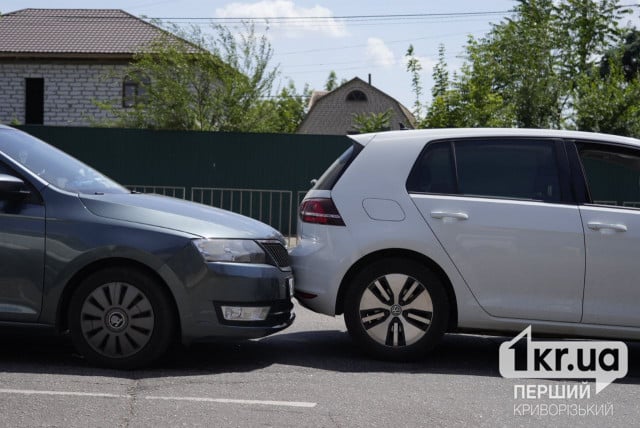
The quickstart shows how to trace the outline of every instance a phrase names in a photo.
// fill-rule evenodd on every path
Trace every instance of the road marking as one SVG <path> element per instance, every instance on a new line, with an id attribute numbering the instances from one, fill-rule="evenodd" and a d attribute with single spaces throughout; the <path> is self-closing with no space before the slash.
<path id="1" fill-rule="evenodd" d="M 276 401 L 266 400 L 252 400 L 232 399 L 197 397 L 176 397 L 154 396 L 148 396 L 144 399 L 151 400 L 180 401 L 207 402 L 233 404 L 250 404 L 274 406 L 299 407 L 310 408 L 316 407 L 317 403 L 309 402 Z"/>
<path id="2" fill-rule="evenodd" d="M 256 405 L 275 406 L 292 407 L 311 408 L 315 407 L 318 403 L 308 402 L 280 401 L 264 400 L 253 400 L 231 399 L 219 398 L 197 397 L 152 396 L 145 396 L 144 399 L 149 400 L 179 401 L 202 402 L 230 404 L 239 404 Z M 80 397 L 108 398 L 123 399 L 133 399 L 134 397 L 128 394 L 119 394 L 69 391 L 35 390 L 5 389 L 0 389 L 0 394 L 38 395 L 57 396 Z"/>
<path id="3" fill-rule="evenodd" d="M 67 396 L 93 397 L 104 398 L 116 398 L 125 399 L 132 397 L 129 395 L 104 393 L 79 392 L 69 391 L 57 391 L 35 390 L 28 390 L 6 389 L 0 389 L 0 393 L 7 394 L 35 395 Z"/>

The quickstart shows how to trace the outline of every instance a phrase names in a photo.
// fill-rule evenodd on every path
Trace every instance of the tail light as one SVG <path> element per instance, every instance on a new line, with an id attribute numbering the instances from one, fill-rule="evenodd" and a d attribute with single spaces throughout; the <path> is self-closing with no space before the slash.
<path id="1" fill-rule="evenodd" d="M 304 201 L 300 207 L 300 217 L 303 222 L 328 225 L 345 226 L 345 224 L 334 203 L 331 198 L 312 198 Z"/>

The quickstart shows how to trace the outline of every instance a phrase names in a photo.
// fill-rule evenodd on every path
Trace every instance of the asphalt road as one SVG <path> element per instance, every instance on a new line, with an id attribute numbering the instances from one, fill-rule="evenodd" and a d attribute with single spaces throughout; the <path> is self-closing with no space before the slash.
<path id="1" fill-rule="evenodd" d="M 329 318 L 298 308 L 298 319 L 291 328 L 263 340 L 197 346 L 178 350 L 151 369 L 127 372 L 100 369 L 89 366 L 73 350 L 67 340 L 19 334 L 13 331 L 0 331 L 0 427 L 167 427 L 190 426 L 226 427 L 327 427 L 516 426 L 634 426 L 640 417 L 640 344 L 629 343 L 629 374 L 597 395 L 593 387 L 590 399 L 553 400 L 523 400 L 514 398 L 514 384 L 573 385 L 569 382 L 503 379 L 498 372 L 498 346 L 508 338 L 464 335 L 449 335 L 435 352 L 423 361 L 407 364 L 381 362 L 367 359 L 351 343 L 341 318 Z M 518 414 L 522 404 L 571 405 L 594 409 L 607 405 L 608 414 L 584 415 L 576 414 L 536 415 Z"/>

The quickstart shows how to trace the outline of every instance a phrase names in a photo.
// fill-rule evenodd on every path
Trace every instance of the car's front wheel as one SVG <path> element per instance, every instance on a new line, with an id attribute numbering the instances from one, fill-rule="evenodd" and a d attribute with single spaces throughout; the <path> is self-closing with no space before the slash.
<path id="1" fill-rule="evenodd" d="M 80 285 L 71 298 L 68 323 L 72 339 L 77 349 L 92 363 L 113 368 L 128 369 L 140 367 L 149 364 L 166 352 L 174 337 L 176 329 L 175 316 L 170 296 L 156 280 L 136 269 L 112 268 L 96 272 L 88 276 Z"/>
<path id="2" fill-rule="evenodd" d="M 417 262 L 403 259 L 390 258 L 376 261 L 355 275 L 345 296 L 344 313 L 346 325 L 351 336 L 368 354 L 378 358 L 403 361 L 419 358 L 432 349 L 440 340 L 446 329 L 449 315 L 449 305 L 447 295 L 440 278 L 429 269 Z"/>

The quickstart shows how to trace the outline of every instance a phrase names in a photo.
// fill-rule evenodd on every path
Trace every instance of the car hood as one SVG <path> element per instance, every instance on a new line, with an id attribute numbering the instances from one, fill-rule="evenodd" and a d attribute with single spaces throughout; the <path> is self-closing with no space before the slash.
<path id="1" fill-rule="evenodd" d="M 80 199 L 87 209 L 93 214 L 101 217 L 149 225 L 184 232 L 206 238 L 277 239 L 283 242 L 282 235 L 270 226 L 245 216 L 221 209 L 179 199 L 157 195 L 143 194 L 103 194 L 99 195 L 79 195 Z"/>

